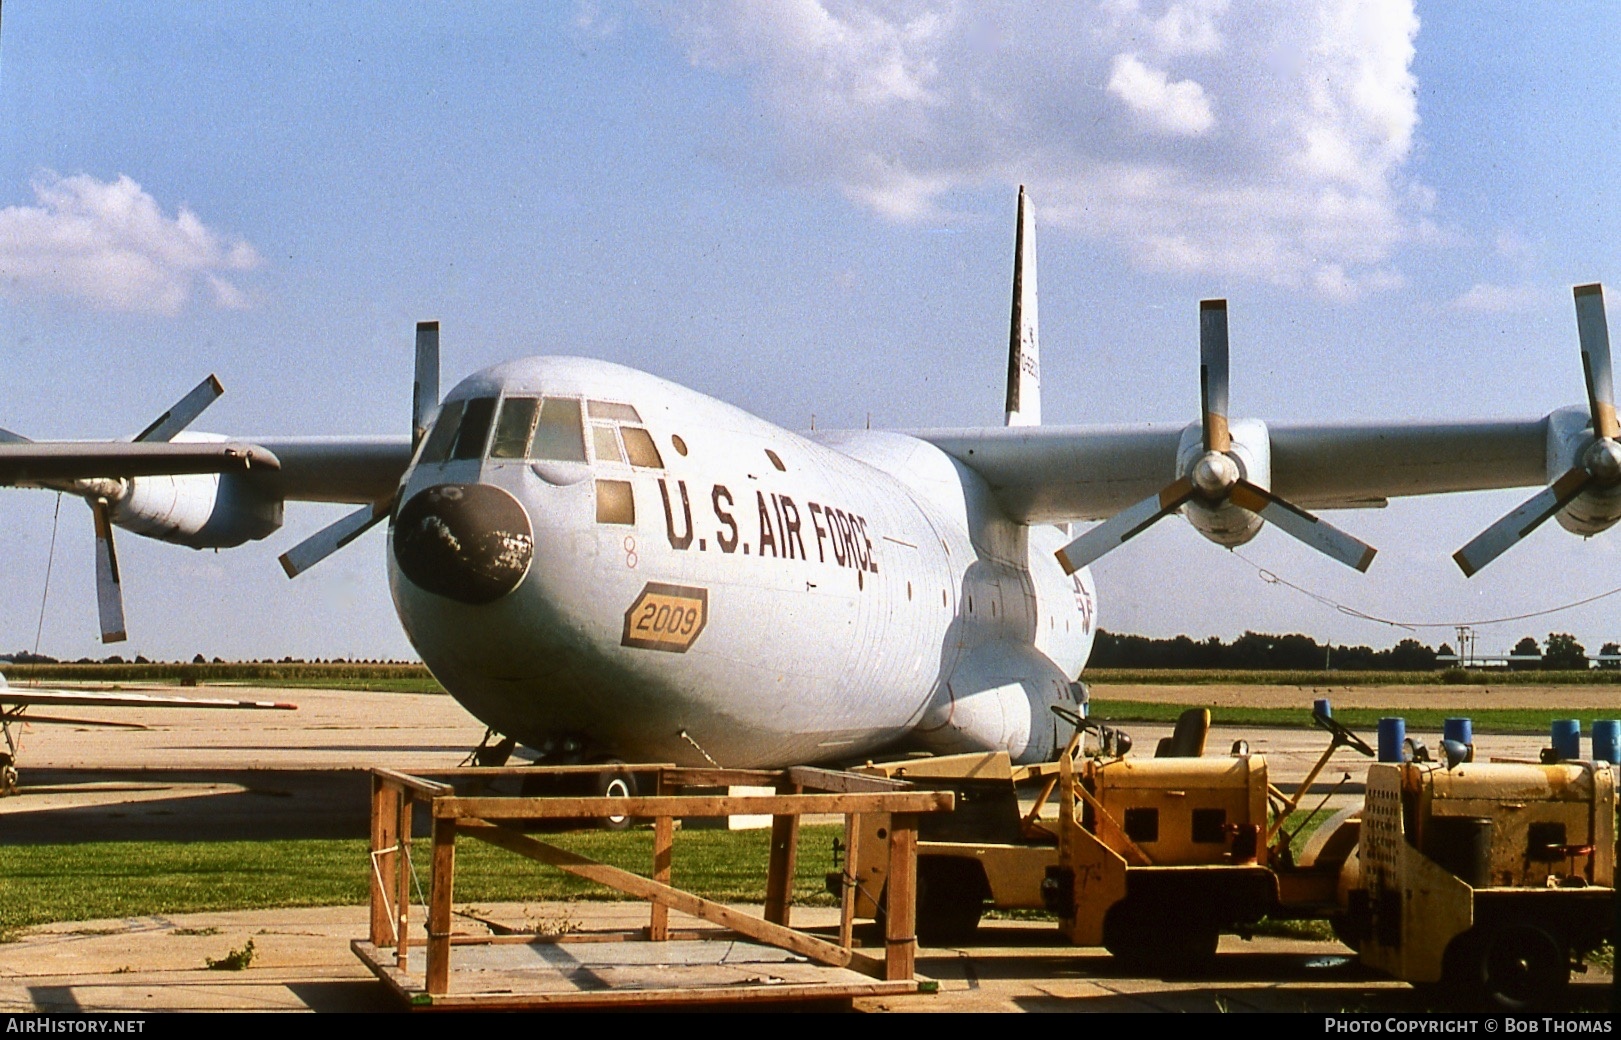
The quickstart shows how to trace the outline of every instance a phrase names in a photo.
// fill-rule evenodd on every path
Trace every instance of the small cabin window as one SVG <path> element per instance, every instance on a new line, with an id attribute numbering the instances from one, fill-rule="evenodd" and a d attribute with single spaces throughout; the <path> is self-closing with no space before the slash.
<path id="1" fill-rule="evenodd" d="M 490 457 L 501 459 L 521 459 L 526 456 L 541 400 L 534 398 L 507 398 L 503 403 L 490 449 Z"/>
<path id="2" fill-rule="evenodd" d="M 586 462 L 586 455 L 584 441 L 581 402 L 576 399 L 547 397 L 543 402 L 529 453 L 529 458 L 546 461 Z"/>
<path id="3" fill-rule="evenodd" d="M 439 463 L 445 461 L 456 438 L 465 401 L 457 400 L 444 403 L 431 431 L 425 441 L 420 461 L 426 463 Z"/>
<path id="4" fill-rule="evenodd" d="M 1226 810 L 1221 808 L 1193 809 L 1191 822 L 1192 826 L 1192 842 L 1204 844 L 1219 844 L 1224 842 L 1226 837 Z"/>
<path id="5" fill-rule="evenodd" d="M 466 402 L 459 432 L 452 455 L 456 459 L 476 459 L 483 456 L 497 401 L 492 397 L 470 399 Z"/>
<path id="6" fill-rule="evenodd" d="M 1158 842 L 1158 808 L 1128 808 L 1124 814 L 1124 829 L 1128 838 L 1134 842 L 1149 843 Z"/>
<path id="7" fill-rule="evenodd" d="M 597 462 L 622 463 L 624 459 L 619 447 L 618 439 L 612 426 L 602 425 L 591 425 L 593 455 Z"/>
<path id="8" fill-rule="evenodd" d="M 598 480 L 595 485 L 596 493 L 596 520 L 600 523 L 634 525 L 635 519 L 632 486 L 628 481 Z"/>
<path id="9" fill-rule="evenodd" d="M 603 419 L 632 422 L 640 425 L 642 421 L 636 409 L 628 404 L 591 400 L 587 402 L 588 414 L 591 419 Z"/>
<path id="10" fill-rule="evenodd" d="M 681 456 L 685 457 L 688 453 L 688 448 L 683 438 L 679 435 L 672 435 L 672 444 L 677 453 Z"/>
<path id="11" fill-rule="evenodd" d="M 630 462 L 634 466 L 645 468 L 663 468 L 663 462 L 654 442 L 646 430 L 638 427 L 625 426 L 620 428 L 620 433 L 623 439 L 625 450 Z"/>
<path id="12" fill-rule="evenodd" d="M 765 453 L 773 465 L 778 471 L 785 472 L 786 468 L 780 457 L 772 449 L 765 449 Z"/>

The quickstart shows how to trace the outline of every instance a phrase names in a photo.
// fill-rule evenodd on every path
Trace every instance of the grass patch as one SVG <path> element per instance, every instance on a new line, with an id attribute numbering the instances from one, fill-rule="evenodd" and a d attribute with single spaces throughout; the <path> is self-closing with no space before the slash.
<path id="1" fill-rule="evenodd" d="M 27 927 L 55 922 L 213 911 L 364 904 L 368 897 L 368 849 L 364 840 L 303 840 L 287 841 L 196 843 L 137 842 L 6 846 L 6 871 L 0 878 L 0 942 Z M 764 898 L 770 831 L 681 830 L 675 837 L 672 884 L 713 900 L 758 902 Z M 618 899 L 617 893 L 469 838 L 457 841 L 456 899 L 458 903 L 573 899 Z M 646 875 L 652 870 L 651 828 L 622 833 L 588 832 L 536 836 L 585 856 Z M 831 846 L 842 826 L 802 827 L 794 899 L 801 904 L 832 905 L 834 899 L 823 890 L 823 874 L 832 870 Z M 428 842 L 420 838 L 412 846 L 416 872 L 425 892 L 428 881 Z"/>
<path id="2" fill-rule="evenodd" d="M 1170 669 L 1088 668 L 1081 677 L 1090 683 L 1130 685 L 1241 685 L 1326 687 L 1436 685 L 1542 686 L 1551 685 L 1604 685 L 1621 686 L 1621 670 L 1603 669 L 1572 671 L 1453 669 L 1414 672 L 1372 671 Z"/>
<path id="3" fill-rule="evenodd" d="M 1475 733 L 1546 734 L 1553 719 L 1595 714 L 1591 709 L 1581 712 L 1557 709 L 1509 709 L 1343 708 L 1335 707 L 1334 718 L 1373 744 L 1379 718 L 1398 712 L 1406 719 L 1407 732 L 1421 734 L 1440 733 L 1444 719 L 1461 715 L 1470 716 Z M 1281 708 L 1234 706 L 1211 706 L 1212 722 L 1224 726 L 1258 726 L 1300 728 L 1314 728 L 1309 705 L 1303 703 L 1300 708 Z M 1173 722 L 1191 705 L 1183 704 L 1093 698 L 1089 706 L 1090 717 L 1107 722 Z"/>
<path id="4" fill-rule="evenodd" d="M 91 682 L 195 685 L 250 684 L 294 688 L 352 689 L 385 692 L 444 693 L 444 689 L 421 663 L 301 662 L 156 662 L 115 664 L 95 663 L 10 664 L 3 667 L 9 682 L 76 683 Z"/>

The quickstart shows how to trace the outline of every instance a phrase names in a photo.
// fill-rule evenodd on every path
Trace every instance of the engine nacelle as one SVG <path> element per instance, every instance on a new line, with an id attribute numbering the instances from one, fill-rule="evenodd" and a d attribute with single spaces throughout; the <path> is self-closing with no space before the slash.
<path id="1" fill-rule="evenodd" d="M 1550 484 L 1569 470 L 1584 465 L 1595 440 L 1591 422 L 1585 408 L 1563 408 L 1548 416 L 1546 455 L 1547 480 Z M 1621 483 L 1607 487 L 1590 487 L 1555 515 L 1558 522 L 1565 530 L 1586 537 L 1603 532 L 1621 520 Z"/>
<path id="2" fill-rule="evenodd" d="M 138 477 L 123 482 L 123 493 L 110 500 L 110 516 L 113 524 L 137 534 L 194 548 L 229 548 L 266 537 L 280 528 L 283 521 L 283 500 L 264 491 L 249 475 L 232 473 Z"/>
<path id="3" fill-rule="evenodd" d="M 1195 529 L 1210 541 L 1228 548 L 1233 548 L 1248 543 L 1264 525 L 1262 519 L 1253 512 L 1227 504 L 1212 508 L 1195 499 L 1183 507 L 1184 514 Z M 1237 465 L 1241 478 L 1270 491 L 1270 435 L 1264 422 L 1256 419 L 1240 419 L 1230 423 L 1231 444 L 1227 454 Z M 1195 423 L 1185 428 L 1180 438 L 1177 455 L 1177 475 L 1189 475 L 1205 451 L 1201 424 Z"/>

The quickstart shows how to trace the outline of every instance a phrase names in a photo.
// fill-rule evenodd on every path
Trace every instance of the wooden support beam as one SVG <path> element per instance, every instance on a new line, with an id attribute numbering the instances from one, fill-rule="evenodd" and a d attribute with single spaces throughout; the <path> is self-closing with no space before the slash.
<path id="1" fill-rule="evenodd" d="M 394 908 L 390 905 L 391 895 L 395 888 L 398 857 L 396 828 L 398 817 L 398 804 L 401 788 L 374 773 L 371 783 L 371 822 L 370 845 L 371 867 L 369 883 L 370 901 L 369 939 L 375 947 L 394 946 Z"/>
<path id="2" fill-rule="evenodd" d="M 684 787 L 776 786 L 783 778 L 783 772 L 779 770 L 757 770 L 710 768 L 668 768 L 663 773 L 666 791 Z"/>
<path id="3" fill-rule="evenodd" d="M 431 995 L 448 994 L 449 984 L 453 898 L 453 879 L 455 860 L 455 843 L 458 825 L 454 819 L 434 818 L 432 840 L 433 851 L 424 989 Z"/>
<path id="4" fill-rule="evenodd" d="M 789 779 L 801 788 L 818 792 L 841 793 L 878 793 L 911 791 L 915 788 L 910 782 L 886 777 L 857 774 L 814 767 L 799 766 L 790 768 L 786 771 Z"/>
<path id="5" fill-rule="evenodd" d="M 411 899 L 411 885 L 414 875 L 410 854 L 413 823 L 413 791 L 409 787 L 401 790 L 395 806 L 396 814 L 394 830 L 399 851 L 391 878 L 394 888 L 396 955 L 399 966 L 403 968 L 407 963 L 410 944 L 409 923 Z"/>
<path id="6" fill-rule="evenodd" d="M 471 819 L 461 821 L 461 829 L 471 836 L 642 899 L 663 903 L 671 908 L 725 927 L 746 937 L 797 953 L 823 964 L 850 968 L 878 979 L 898 979 L 895 965 L 827 942 L 632 873 L 541 842 L 503 826 Z M 912 960 L 907 958 L 906 968 L 910 973 Z"/>
<path id="7" fill-rule="evenodd" d="M 766 921 L 789 927 L 793 886 L 796 872 L 799 825 L 800 818 L 796 813 L 773 816 L 764 915 Z M 800 794 L 798 784 L 784 784 L 778 790 L 778 794 Z"/>
<path id="8" fill-rule="evenodd" d="M 668 886 L 672 876 L 672 864 L 674 821 L 669 815 L 655 818 L 654 825 L 652 879 L 659 884 Z M 651 905 L 648 939 L 652 941 L 667 941 L 669 937 L 668 917 L 669 907 L 655 900 Z"/>
<path id="9" fill-rule="evenodd" d="M 853 930 L 859 879 L 856 875 L 856 865 L 859 861 L 859 848 L 863 817 L 859 813 L 846 816 L 844 862 L 840 898 L 841 914 L 839 928 L 839 945 L 847 949 L 853 946 Z"/>
<path id="10" fill-rule="evenodd" d="M 889 840 L 888 895 L 886 909 L 886 935 L 885 978 L 889 980 L 910 979 L 914 974 L 917 941 L 915 923 L 917 819 L 914 814 L 897 812 L 892 815 Z"/>
<path id="11" fill-rule="evenodd" d="M 591 818 L 622 815 L 649 819 L 662 815 L 683 817 L 743 815 L 840 814 L 888 811 L 910 813 L 952 810 L 955 796 L 949 791 L 733 796 L 644 796 L 624 798 L 592 797 L 437 797 L 432 804 L 436 819 L 524 819 Z"/>
<path id="12" fill-rule="evenodd" d="M 374 777 L 380 777 L 404 789 L 412 790 L 430 796 L 454 794 L 454 789 L 448 785 L 396 770 L 379 767 L 372 769 Z"/>

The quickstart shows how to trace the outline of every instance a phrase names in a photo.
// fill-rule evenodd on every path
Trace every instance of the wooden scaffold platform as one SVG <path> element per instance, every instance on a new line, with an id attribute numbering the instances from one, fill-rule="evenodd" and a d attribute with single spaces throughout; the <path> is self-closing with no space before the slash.
<path id="1" fill-rule="evenodd" d="M 698 1005 L 761 1001 L 812 1002 L 912 993 L 926 987 L 914 975 L 917 814 L 954 808 L 951 792 L 920 791 L 901 781 L 805 767 L 782 770 L 693 769 L 656 765 L 616 767 L 636 774 L 640 787 L 657 793 L 628 797 L 548 795 L 458 794 L 453 782 L 477 782 L 481 793 L 504 778 L 535 788 L 533 781 L 601 767 L 469 769 L 433 774 L 453 783 L 382 769 L 373 769 L 369 938 L 351 943 L 355 954 L 412 1009 L 564 1009 Z M 452 931 L 456 840 L 469 836 L 649 903 L 646 926 L 635 930 L 471 935 Z M 844 815 L 847 862 L 854 862 L 862 814 L 890 813 L 887 836 L 889 867 L 884 955 L 859 951 L 852 938 L 855 886 L 845 884 L 836 942 L 791 927 L 789 918 L 802 815 Z M 773 817 L 763 916 L 758 916 L 670 886 L 676 819 L 748 814 Z M 593 821 L 618 815 L 653 821 L 653 863 L 650 877 L 593 860 L 524 833 L 527 822 Z M 416 803 L 425 802 L 432 822 L 426 941 L 413 944 L 409 927 L 411 822 Z M 680 932 L 671 930 L 671 910 L 719 927 Z M 739 786 L 774 789 L 765 794 L 688 793 Z"/>

